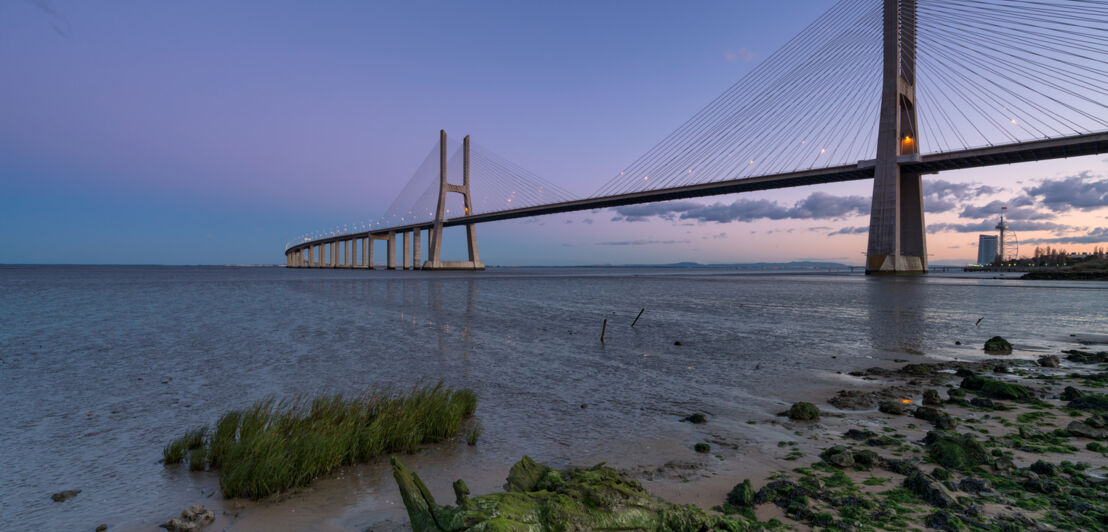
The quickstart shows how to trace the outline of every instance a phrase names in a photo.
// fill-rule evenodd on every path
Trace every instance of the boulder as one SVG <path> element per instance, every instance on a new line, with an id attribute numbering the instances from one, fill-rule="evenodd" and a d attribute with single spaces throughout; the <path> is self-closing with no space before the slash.
<path id="1" fill-rule="evenodd" d="M 931 430 L 927 435 L 924 441 L 927 446 L 928 456 L 935 462 L 949 469 L 962 469 L 984 464 L 990 460 L 983 446 L 969 434 L 961 434 L 954 432 L 942 430 Z"/>
<path id="2" fill-rule="evenodd" d="M 555 470 L 527 459 L 525 464 L 512 469 L 531 473 L 542 470 L 544 479 L 530 487 L 541 488 L 533 491 L 510 491 L 466 498 L 464 507 L 440 506 L 417 475 L 406 468 L 396 457 L 391 457 L 393 475 L 408 513 L 412 532 L 508 531 L 513 530 L 747 530 L 752 528 L 751 522 L 739 516 L 709 515 L 694 505 L 678 505 L 659 500 L 643 489 L 638 482 L 627 480 L 612 468 L 600 465 L 585 469 Z M 509 479 L 508 485 L 518 488 L 530 482 Z M 558 482 L 547 482 L 556 475 Z"/>
<path id="3" fill-rule="evenodd" d="M 200 505 L 194 505 L 183 511 L 180 516 L 172 519 L 161 526 L 169 532 L 193 532 L 209 525 L 214 521 L 215 517 L 214 513 Z"/>
<path id="4" fill-rule="evenodd" d="M 828 401 L 831 405 L 844 410 L 864 410 L 873 408 L 876 403 L 872 393 L 856 390 L 840 390 L 837 395 Z"/>
<path id="5" fill-rule="evenodd" d="M 681 420 L 695 424 L 701 424 L 706 423 L 707 419 L 705 415 L 701 413 L 695 413 Z"/>
<path id="6" fill-rule="evenodd" d="M 51 495 L 51 499 L 55 502 L 62 502 L 74 497 L 78 495 L 83 490 L 65 490 L 63 491 L 57 492 Z"/>
<path id="7" fill-rule="evenodd" d="M 892 400 L 880 402 L 879 409 L 880 412 L 892 415 L 902 415 L 906 413 L 907 409 L 907 405 L 898 401 Z"/>
<path id="8" fill-rule="evenodd" d="M 833 446 L 820 453 L 820 457 L 826 462 L 841 468 L 853 467 L 855 464 L 854 453 L 843 446 Z"/>
<path id="9" fill-rule="evenodd" d="M 1066 431 L 1075 436 L 1088 438 L 1098 440 L 1108 438 L 1108 430 L 1093 427 L 1086 423 L 1079 421 L 1073 421 L 1066 426 Z"/>
<path id="10" fill-rule="evenodd" d="M 818 408 L 812 403 L 802 401 L 796 403 L 791 406 L 787 413 L 790 420 L 799 421 L 815 421 L 819 420 L 820 413 Z"/>
<path id="11" fill-rule="evenodd" d="M 925 501 L 939 508 L 958 508 L 957 500 L 951 491 L 944 486 L 941 482 L 926 475 L 918 471 L 914 471 L 908 475 L 904 482 L 905 487 Z"/>
<path id="12" fill-rule="evenodd" d="M 1093 393 L 1086 393 L 1081 396 L 1069 402 L 1067 406 L 1072 409 L 1089 410 L 1108 411 L 1108 395 Z"/>
<path id="13" fill-rule="evenodd" d="M 985 342 L 984 347 L 984 352 L 995 355 L 1007 354 L 1011 354 L 1012 350 L 1012 345 L 1002 337 L 998 336 L 994 336 Z"/>
<path id="14" fill-rule="evenodd" d="M 751 507 L 754 503 L 755 492 L 749 479 L 745 479 L 742 483 L 736 485 L 728 494 L 726 500 L 728 504 L 739 507 Z"/>
<path id="15" fill-rule="evenodd" d="M 923 404 L 927 406 L 941 406 L 943 402 L 937 390 L 931 389 L 926 389 L 923 394 Z"/>
<path id="16" fill-rule="evenodd" d="M 1037 361 L 1038 365 L 1042 367 L 1055 368 L 1059 367 L 1060 363 L 1059 357 L 1055 355 L 1045 355 L 1038 358 Z"/>

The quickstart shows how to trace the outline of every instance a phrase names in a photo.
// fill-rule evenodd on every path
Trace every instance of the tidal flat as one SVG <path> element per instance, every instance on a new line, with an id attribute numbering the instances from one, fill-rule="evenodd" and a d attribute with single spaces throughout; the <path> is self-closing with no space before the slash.
<path id="1" fill-rule="evenodd" d="M 1108 289 L 1100 283 L 1041 282 L 954 275 L 878 279 L 827 273 L 752 274 L 710 269 L 588 268 L 493 269 L 480 274 L 400 272 L 289 271 L 277 268 L 43 268 L 0 271 L 0 384 L 6 391 L 0 402 L 12 421 L 0 429 L 0 453 L 7 464 L 0 503 L 11 529 L 82 529 L 106 523 L 114 530 L 147 530 L 199 502 L 215 512 L 214 529 L 358 530 L 404 528 L 407 516 L 386 457 L 337 469 L 299 491 L 269 500 L 222 499 L 217 473 L 161 464 L 163 448 L 171 439 L 267 397 L 355 395 L 373 386 L 409 387 L 421 381 L 474 390 L 479 403 L 473 419 L 483 427 L 474 446 L 461 435 L 399 456 L 441 502 L 454 501 L 452 483 L 462 477 L 474 497 L 502 490 L 510 468 L 525 455 L 557 470 L 604 463 L 672 503 L 717 507 L 746 478 L 757 492 L 773 474 L 823 462 L 819 455 L 852 427 L 883 433 L 874 423 L 903 423 L 906 442 L 923 440 L 932 421 L 831 404 L 841 390 L 865 392 L 909 384 L 868 371 L 929 363 L 986 363 L 983 342 L 1000 334 L 1013 344 L 1013 354 L 1002 356 L 1014 370 L 1046 354 L 1063 357 L 1066 350 L 1104 351 Z M 820 409 L 820 421 L 792 421 L 778 415 L 800 400 Z M 791 519 L 772 502 L 752 509 L 759 521 Z M 80 489 L 77 496 L 55 503 L 50 495 Z M 607 338 L 599 343 L 601 320 L 608 319 Z M 703 413 L 705 424 L 681 420 Z M 946 385 L 933 385 L 945 402 Z M 958 404 L 943 406 L 956 419 Z M 1068 458 L 1076 465 L 1087 448 Z"/>

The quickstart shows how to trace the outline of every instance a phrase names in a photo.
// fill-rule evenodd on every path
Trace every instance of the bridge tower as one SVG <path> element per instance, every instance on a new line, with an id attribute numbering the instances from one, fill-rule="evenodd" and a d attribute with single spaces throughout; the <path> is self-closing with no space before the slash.
<path id="1" fill-rule="evenodd" d="M 884 0 L 883 29 L 883 80 L 876 162 L 868 243 L 866 273 L 926 273 L 928 268 L 921 179 L 919 174 L 902 171 L 900 163 L 917 161 L 919 157 L 918 124 L 915 105 L 916 47 L 916 0 Z"/>
<path id="2" fill-rule="evenodd" d="M 473 214 L 470 190 L 470 139 L 468 135 L 463 138 L 463 185 L 454 185 L 447 182 L 447 161 L 446 134 L 444 130 L 440 130 L 440 186 L 437 207 L 429 242 L 429 259 L 423 264 L 423 269 L 439 270 L 446 269 L 481 270 L 486 269 L 479 258 L 474 224 L 465 224 L 467 237 L 468 261 L 441 261 L 441 253 L 445 215 L 446 193 L 451 192 L 462 194 L 464 202 L 464 215 Z"/>

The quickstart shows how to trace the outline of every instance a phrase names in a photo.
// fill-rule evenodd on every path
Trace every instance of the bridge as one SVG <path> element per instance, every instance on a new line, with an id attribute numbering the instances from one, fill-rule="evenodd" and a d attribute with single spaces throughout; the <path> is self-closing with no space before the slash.
<path id="1" fill-rule="evenodd" d="M 484 269 L 478 253 L 475 227 L 477 223 L 680 199 L 866 179 L 873 180 L 866 273 L 927 273 L 928 266 L 921 176 L 952 170 L 1106 153 L 1108 144 L 1108 0 L 842 0 L 719 97 L 589 197 L 578 198 L 464 138 L 461 146 L 450 156 L 450 141 L 442 131 L 437 146 L 380 220 L 364 229 L 302 238 L 285 249 L 288 268 L 376 268 L 373 242 L 386 241 L 386 269 Z M 467 260 L 449 261 L 442 259 L 443 228 L 466 227 Z M 428 232 L 428 259 L 421 263 L 421 236 Z M 462 184 L 452 184 L 446 178 L 460 169 Z"/>

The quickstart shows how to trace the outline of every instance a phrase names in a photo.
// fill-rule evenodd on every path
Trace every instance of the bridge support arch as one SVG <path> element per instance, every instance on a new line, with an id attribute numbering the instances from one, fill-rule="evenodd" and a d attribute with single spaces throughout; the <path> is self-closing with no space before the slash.
<path id="1" fill-rule="evenodd" d="M 482 270 L 486 268 L 479 259 L 474 224 L 465 224 L 467 239 L 468 261 L 442 261 L 441 255 L 443 236 L 443 222 L 445 218 L 446 193 L 451 192 L 462 194 L 466 216 L 473 213 L 470 189 L 470 140 L 468 135 L 463 138 L 463 185 L 451 185 L 447 180 L 446 132 L 440 129 L 440 189 L 435 217 L 429 238 L 429 259 L 423 265 L 423 269 L 438 270 L 447 269 Z"/>
<path id="2" fill-rule="evenodd" d="M 867 252 L 866 273 L 926 273 L 928 269 L 922 190 L 920 174 L 903 171 L 900 164 L 919 161 L 919 130 L 915 106 L 916 44 L 916 0 L 884 0 L 883 33 L 883 80 L 878 141 Z"/>

